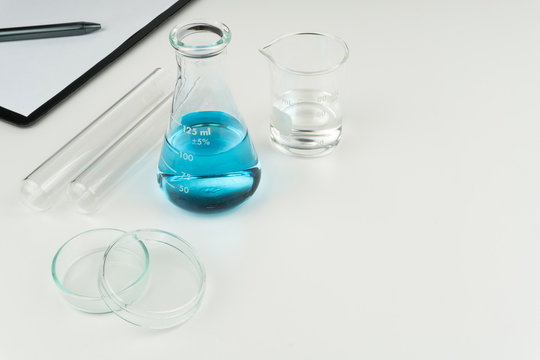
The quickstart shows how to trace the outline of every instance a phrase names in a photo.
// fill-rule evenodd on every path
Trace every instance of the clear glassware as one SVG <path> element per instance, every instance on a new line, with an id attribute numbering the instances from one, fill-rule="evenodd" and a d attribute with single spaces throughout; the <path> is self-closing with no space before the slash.
<path id="1" fill-rule="evenodd" d="M 151 229 L 143 229 L 127 233 L 119 238 L 107 248 L 103 256 L 103 263 L 99 270 L 98 280 L 99 288 L 103 300 L 112 311 L 121 318 L 135 325 L 151 329 L 165 329 L 181 325 L 190 319 L 197 311 L 201 304 L 206 289 L 206 274 L 205 269 L 191 245 L 181 238 L 175 235 L 161 230 Z M 138 297 L 133 302 L 133 292 L 124 291 L 125 283 L 126 264 L 124 260 L 131 249 L 141 247 L 147 251 L 149 261 L 146 275 L 148 285 L 144 292 L 137 292 Z"/>
<path id="2" fill-rule="evenodd" d="M 153 108 L 167 96 L 170 91 L 167 85 L 167 78 L 162 68 L 158 68 L 153 71 L 91 123 L 25 178 L 21 185 L 21 198 L 24 204 L 37 211 L 47 210 L 60 200 L 71 181 L 75 178 L 104 153 L 128 135 L 133 128 L 137 126 L 148 111 Z"/>
<path id="3" fill-rule="evenodd" d="M 191 211 L 208 212 L 228 209 L 241 203 L 253 194 L 259 183 L 261 172 L 257 154 L 252 144 L 247 130 L 225 79 L 226 48 L 231 39 L 231 32 L 227 26 L 218 22 L 197 22 L 175 27 L 170 34 L 170 42 L 175 50 L 178 67 L 178 75 L 169 127 L 165 137 L 158 169 L 158 183 L 170 201 L 180 207 Z"/>
<path id="4" fill-rule="evenodd" d="M 90 230 L 76 235 L 66 242 L 56 253 L 52 263 L 51 270 L 54 281 L 65 300 L 78 310 L 89 313 L 107 313 L 112 311 L 103 300 L 99 288 L 98 274 L 103 265 L 104 254 L 110 245 L 126 233 L 122 230 L 109 228 L 99 228 Z M 126 304 L 130 304 L 137 299 L 146 289 L 148 277 L 147 272 L 149 259 L 147 250 L 141 242 L 132 242 L 123 247 L 116 258 L 115 279 L 119 296 L 122 296 Z"/>
<path id="5" fill-rule="evenodd" d="M 71 182 L 68 189 L 71 199 L 81 213 L 91 213 L 96 211 L 100 208 L 110 192 L 126 177 L 130 176 L 133 172 L 147 157 L 152 151 L 162 144 L 163 134 L 167 126 L 168 114 L 172 92 L 152 108 L 125 134 L 96 160 L 90 165 Z"/>
<path id="6" fill-rule="evenodd" d="M 62 245 L 54 257 L 51 268 L 53 278 L 63 298 L 75 308 L 83 312 L 99 314 L 113 312 L 121 318 L 135 325 L 151 329 L 165 329 L 181 325 L 190 319 L 197 311 L 201 304 L 206 288 L 206 271 L 191 245 L 176 235 L 158 229 L 143 229 L 130 232 L 109 228 L 100 228 L 86 231 L 75 236 Z"/>
<path id="7" fill-rule="evenodd" d="M 339 71 L 348 58 L 349 51 L 345 42 L 337 37 L 320 33 L 309 33 L 305 32 L 282 36 L 261 49 L 260 52 L 270 61 L 272 78 L 272 110 L 270 126 L 271 133 L 270 137 L 275 147 L 288 154 L 303 156 L 320 156 L 331 152 L 339 143 L 342 132 L 342 112 L 339 100 Z"/>

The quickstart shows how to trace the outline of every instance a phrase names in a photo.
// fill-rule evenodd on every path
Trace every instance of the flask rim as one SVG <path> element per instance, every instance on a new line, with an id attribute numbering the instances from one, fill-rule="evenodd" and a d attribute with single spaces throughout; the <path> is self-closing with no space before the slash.
<path id="1" fill-rule="evenodd" d="M 224 50 L 231 40 L 232 34 L 228 26 L 218 21 L 202 20 L 198 20 L 187 24 L 175 26 L 170 32 L 169 37 L 170 42 L 174 49 L 184 56 L 195 58 L 201 58 L 214 56 L 219 54 Z M 217 41 L 206 44 L 191 45 L 183 41 L 187 36 L 202 32 L 207 32 L 216 34 L 220 37 Z"/>

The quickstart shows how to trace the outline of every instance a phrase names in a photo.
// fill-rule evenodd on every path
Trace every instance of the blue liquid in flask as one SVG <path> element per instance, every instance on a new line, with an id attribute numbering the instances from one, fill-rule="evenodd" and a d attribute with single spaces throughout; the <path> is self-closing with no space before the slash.
<path id="1" fill-rule="evenodd" d="M 246 128 L 240 121 L 228 114 L 218 111 L 203 111 L 186 114 L 182 117 L 180 125 L 172 132 L 167 135 L 164 142 L 158 168 L 158 182 L 161 188 L 172 203 L 187 210 L 201 212 L 212 212 L 229 209 L 243 202 L 254 193 L 259 184 L 261 172 L 257 155 L 253 147 Z"/>

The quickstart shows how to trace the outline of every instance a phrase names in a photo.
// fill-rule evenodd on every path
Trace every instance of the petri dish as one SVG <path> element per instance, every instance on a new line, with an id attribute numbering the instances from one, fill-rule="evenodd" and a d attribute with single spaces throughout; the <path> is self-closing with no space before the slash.
<path id="1" fill-rule="evenodd" d="M 177 236 L 161 230 L 151 229 L 142 229 L 123 234 L 105 251 L 102 266 L 99 273 L 99 289 L 103 300 L 112 311 L 121 318 L 128 322 L 141 327 L 153 329 L 162 329 L 174 327 L 183 324 L 195 314 L 201 303 L 205 291 L 206 277 L 205 269 L 189 243 Z M 123 271 L 121 260 L 126 249 L 139 248 L 141 243 L 148 252 L 148 268 L 145 274 L 145 292 L 133 294 L 125 291 L 126 282 L 122 275 Z"/>
<path id="2" fill-rule="evenodd" d="M 60 290 L 63 298 L 75 308 L 84 312 L 97 314 L 111 312 L 110 308 L 103 302 L 99 287 L 98 274 L 103 262 L 104 253 L 113 242 L 127 233 L 122 230 L 111 228 L 100 228 L 83 232 L 73 237 L 63 244 L 54 256 L 51 268 L 52 276 L 55 283 Z M 135 301 L 146 288 L 148 261 L 148 253 L 143 244 L 139 242 L 134 242 L 128 247 L 124 247 L 116 256 L 115 260 L 123 265 L 116 269 L 116 279 L 118 286 L 118 293 L 128 301 Z"/>

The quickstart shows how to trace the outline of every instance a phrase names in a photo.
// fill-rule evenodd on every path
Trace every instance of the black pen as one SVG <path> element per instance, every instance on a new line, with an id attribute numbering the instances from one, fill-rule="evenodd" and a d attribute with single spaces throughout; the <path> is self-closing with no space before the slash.
<path id="1" fill-rule="evenodd" d="M 100 29 L 101 25 L 96 23 L 84 22 L 71 22 L 73 23 L 68 23 L 44 25 L 9 28 L 0 29 L 0 42 L 7 41 L 12 41 L 58 37 L 81 35 L 90 33 Z"/>

